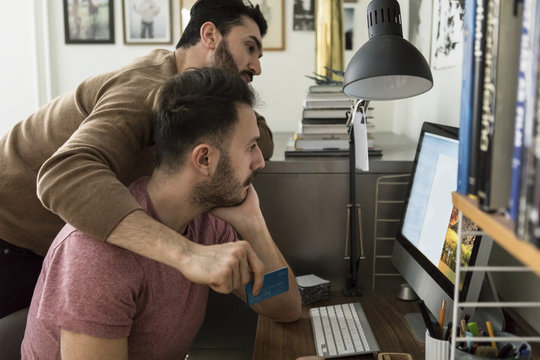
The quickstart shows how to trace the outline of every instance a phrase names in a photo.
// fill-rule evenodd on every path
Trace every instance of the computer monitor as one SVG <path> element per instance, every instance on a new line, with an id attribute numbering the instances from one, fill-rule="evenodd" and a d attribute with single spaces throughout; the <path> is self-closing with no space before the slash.
<path id="1" fill-rule="evenodd" d="M 439 317 L 442 300 L 446 300 L 447 307 L 445 323 L 451 322 L 455 279 L 455 255 L 457 240 L 458 213 L 452 204 L 451 193 L 456 190 L 457 184 L 458 154 L 458 128 L 425 122 L 422 128 L 413 165 L 411 180 L 408 189 L 403 217 L 392 256 L 392 262 L 410 286 L 435 317 Z M 480 240 L 480 236 L 466 236 L 462 246 L 462 265 L 487 265 L 492 242 Z M 484 272 L 464 272 L 460 282 L 460 301 L 477 302 L 484 277 Z M 417 336 L 422 340 L 425 329 L 421 319 L 410 316 L 409 320 Z M 464 227 L 474 231 L 474 225 L 465 218 Z"/>

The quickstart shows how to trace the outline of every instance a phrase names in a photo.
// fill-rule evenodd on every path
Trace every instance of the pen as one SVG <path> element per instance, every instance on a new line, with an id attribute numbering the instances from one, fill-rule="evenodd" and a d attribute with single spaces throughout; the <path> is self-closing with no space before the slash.
<path id="1" fill-rule="evenodd" d="M 519 353 L 518 355 L 520 359 L 528 359 L 529 354 L 529 350 L 526 344 L 522 344 L 519 349 Z"/>
<path id="2" fill-rule="evenodd" d="M 430 317 L 427 309 L 423 300 L 419 300 L 418 303 L 424 322 L 427 329 L 429 333 L 432 338 L 437 339 L 438 335 L 435 331 L 433 325 L 433 323 Z"/>
<path id="3" fill-rule="evenodd" d="M 450 338 L 452 326 L 453 325 L 451 321 L 448 324 L 446 332 L 443 340 L 449 340 Z"/>
<path id="4" fill-rule="evenodd" d="M 444 300 L 442 300 L 439 318 L 439 324 L 440 334 L 440 338 L 444 337 L 443 336 L 444 321 L 445 315 L 446 305 L 446 301 Z"/>
<path id="5" fill-rule="evenodd" d="M 467 329 L 465 320 L 463 319 L 461 320 L 460 321 L 460 336 L 464 337 L 466 334 Z"/>
<path id="6" fill-rule="evenodd" d="M 499 358 L 504 358 L 502 359 L 509 357 L 512 352 L 513 352 L 514 348 L 511 344 L 507 343 L 501 348 L 501 350 L 498 355 Z"/>
<path id="7" fill-rule="evenodd" d="M 471 340 L 466 340 L 466 347 L 469 352 L 474 353 L 473 346 L 473 341 Z M 466 331 L 466 335 L 465 336 L 466 338 L 470 338 L 474 336 L 473 335 L 470 331 Z"/>
<path id="8" fill-rule="evenodd" d="M 464 319 L 461 319 L 460 322 L 460 329 L 459 327 L 460 333 L 460 337 L 465 337 L 466 335 L 467 330 L 466 329 L 466 323 Z M 466 347 L 466 343 L 461 343 L 462 345 L 462 347 Z"/>
<path id="9" fill-rule="evenodd" d="M 488 333 L 490 337 L 494 337 L 494 334 L 491 322 L 488 320 L 487 322 L 486 320 L 486 325 Z M 494 340 L 493 342 L 492 340 L 491 344 L 494 349 L 497 350 L 497 346 Z"/>

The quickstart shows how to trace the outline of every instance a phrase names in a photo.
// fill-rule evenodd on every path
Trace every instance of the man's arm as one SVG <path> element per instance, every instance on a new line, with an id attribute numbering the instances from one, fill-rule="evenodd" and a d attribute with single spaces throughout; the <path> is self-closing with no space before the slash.
<path id="1" fill-rule="evenodd" d="M 107 339 L 109 338 L 99 338 L 84 334 L 76 333 L 61 329 L 61 337 L 60 342 L 61 358 L 64 360 L 120 360 L 128 360 L 128 349 L 127 338 Z"/>
<path id="2" fill-rule="evenodd" d="M 289 291 L 253 305 L 252 308 L 259 314 L 280 322 L 290 322 L 298 320 L 301 315 L 301 298 L 295 276 L 292 270 L 275 244 L 271 237 L 263 218 L 261 216 L 258 220 L 244 230 L 239 231 L 243 238 L 248 239 L 254 250 L 265 265 L 265 272 L 269 272 L 284 267 L 288 267 L 289 281 Z M 245 299 L 245 288 L 241 287 L 240 295 Z"/>
<path id="3" fill-rule="evenodd" d="M 289 277 L 289 291 L 253 305 L 253 309 L 260 314 L 277 321 L 286 322 L 296 321 L 301 315 L 301 296 L 296 281 L 295 275 L 271 237 L 265 221 L 259 206 L 259 201 L 255 190 L 252 185 L 248 191 L 248 196 L 242 204 L 236 207 L 213 209 L 212 214 L 231 224 L 238 232 L 251 246 L 259 258 L 264 264 L 266 273 L 284 267 L 288 267 Z M 245 300 L 245 288 L 242 286 L 236 289 L 234 292 Z"/>
<path id="4" fill-rule="evenodd" d="M 196 283 L 209 285 L 213 290 L 222 293 L 229 293 L 249 280 L 250 272 L 253 272 L 254 280 L 253 290 L 257 293 L 262 285 L 265 267 L 248 243 L 244 242 L 238 242 L 209 246 L 205 246 L 192 242 L 171 229 L 153 219 L 143 211 L 139 210 L 130 214 L 116 227 L 108 238 L 107 242 L 176 268 L 189 280 Z"/>

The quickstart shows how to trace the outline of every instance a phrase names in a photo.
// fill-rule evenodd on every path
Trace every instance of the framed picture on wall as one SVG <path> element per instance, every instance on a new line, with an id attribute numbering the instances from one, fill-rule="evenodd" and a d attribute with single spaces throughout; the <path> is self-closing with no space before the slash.
<path id="1" fill-rule="evenodd" d="M 63 0 L 64 10 L 64 18 L 65 44 L 96 44 L 115 43 L 114 28 L 114 7 L 113 0 Z"/>
<path id="2" fill-rule="evenodd" d="M 123 10 L 124 44 L 168 44 L 172 43 L 172 15 L 171 0 L 122 0 Z"/>
<path id="3" fill-rule="evenodd" d="M 284 0 L 253 0 L 252 2 L 259 5 L 264 16 L 268 24 L 268 30 L 263 40 L 263 50 L 277 51 L 285 49 L 285 38 L 284 15 Z"/>
<path id="4" fill-rule="evenodd" d="M 277 51 L 285 49 L 284 16 L 284 0 L 251 0 L 252 3 L 260 6 L 262 12 L 268 24 L 268 30 L 263 40 L 263 51 Z M 197 0 L 180 0 L 180 5 L 181 19 L 180 17 L 181 33 L 182 33 L 190 19 L 190 9 Z"/>
<path id="5" fill-rule="evenodd" d="M 315 0 L 295 0 L 293 8 L 293 31 L 315 31 Z"/>
<path id="6" fill-rule="evenodd" d="M 350 51 L 354 50 L 354 39 L 355 11 L 355 7 L 346 7 L 342 10 L 344 10 L 344 21 L 345 43 L 345 50 Z"/>
<path id="7" fill-rule="evenodd" d="M 180 34 L 182 34 L 190 19 L 190 12 L 193 5 L 195 4 L 196 0 L 180 0 Z"/>
<path id="8" fill-rule="evenodd" d="M 431 66 L 435 69 L 440 69 L 448 67 L 457 66 L 462 63 L 464 16 L 464 0 L 444 1 L 446 0 L 434 0 L 433 5 L 433 25 L 432 36 L 431 59 Z"/>

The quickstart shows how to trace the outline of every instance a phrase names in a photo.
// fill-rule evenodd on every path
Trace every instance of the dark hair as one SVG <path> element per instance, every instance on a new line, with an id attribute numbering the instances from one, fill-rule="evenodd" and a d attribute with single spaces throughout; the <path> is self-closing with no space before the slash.
<path id="1" fill-rule="evenodd" d="M 153 109 L 154 122 L 153 127 L 157 157 L 156 162 L 156 167 L 165 168 L 173 172 L 183 163 L 185 156 L 192 148 L 200 143 L 205 142 L 217 147 L 222 152 L 227 150 L 230 143 L 230 132 L 238 121 L 237 104 L 241 103 L 253 107 L 256 99 L 254 91 L 239 75 L 219 68 L 202 68 L 198 69 L 190 69 L 167 80 L 160 88 L 154 102 Z"/>
<path id="2" fill-rule="evenodd" d="M 190 14 L 190 20 L 175 48 L 183 47 L 187 48 L 198 43 L 200 39 L 200 28 L 206 22 L 212 22 L 224 38 L 234 26 L 242 25 L 242 16 L 247 16 L 253 19 L 258 26 L 262 37 L 266 34 L 268 26 L 266 21 L 258 5 L 254 6 L 249 2 L 245 5 L 243 0 L 198 0 L 191 9 Z"/>

